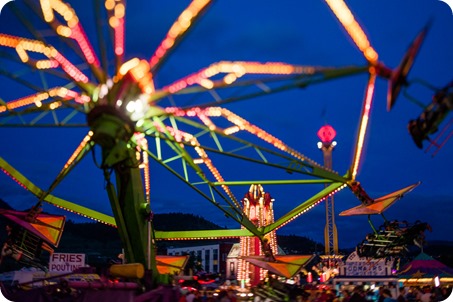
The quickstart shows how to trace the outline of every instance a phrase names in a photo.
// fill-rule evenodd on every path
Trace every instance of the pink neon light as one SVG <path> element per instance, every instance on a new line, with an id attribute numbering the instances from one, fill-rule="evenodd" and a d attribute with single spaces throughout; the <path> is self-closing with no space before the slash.
<path id="1" fill-rule="evenodd" d="M 124 18 L 120 18 L 118 19 L 119 23 L 114 29 L 115 41 L 115 54 L 118 56 L 122 56 L 124 53 Z"/>
<path id="2" fill-rule="evenodd" d="M 187 113 L 183 110 L 177 107 L 166 107 L 164 110 L 168 113 L 173 115 L 176 116 L 185 116 L 186 114 Z"/>
<path id="3" fill-rule="evenodd" d="M 56 50 L 56 54 L 54 55 L 54 59 L 60 64 L 65 72 L 72 78 L 76 81 L 86 83 L 89 81 L 88 77 L 84 74 L 76 67 L 70 62 L 62 55 L 58 52 Z"/>
<path id="4" fill-rule="evenodd" d="M 87 103 L 91 101 L 90 97 L 89 97 L 86 95 L 81 95 L 78 93 L 74 91 L 70 90 L 68 90 L 65 97 L 72 98 L 78 103 L 82 103 L 81 104 Z"/>
<path id="5" fill-rule="evenodd" d="M 357 174 L 358 169 L 363 149 L 364 140 L 367 129 L 368 122 L 374 94 L 375 82 L 376 78 L 376 74 L 372 72 L 370 76 L 367 88 L 364 102 L 364 106 L 362 110 L 362 115 L 356 149 L 352 170 L 352 174 L 353 180 Z"/>
<path id="6" fill-rule="evenodd" d="M 82 52 L 86 59 L 89 64 L 92 64 L 98 67 L 100 66 L 99 61 L 94 51 L 92 46 L 87 38 L 87 37 L 83 29 L 79 23 L 77 23 L 77 25 L 72 28 L 71 29 L 71 35 L 70 37 L 77 41 Z"/>
<path id="7" fill-rule="evenodd" d="M 178 81 L 170 85 L 163 88 L 164 91 L 167 91 L 171 93 L 174 93 L 185 88 L 190 85 L 201 82 L 201 78 L 202 79 L 206 78 L 203 76 L 207 68 L 204 68 L 198 72 L 181 79 Z"/>
<path id="8" fill-rule="evenodd" d="M 177 39 L 181 38 L 182 36 L 188 29 L 193 22 L 193 21 L 199 14 L 211 1 L 209 0 L 204 0 L 200 1 L 194 0 L 183 12 L 178 19 L 173 25 L 170 30 L 153 55 L 150 59 L 149 62 L 152 70 L 159 62 L 177 42 Z M 190 18 L 182 17 L 188 12 L 190 12 Z M 189 26 L 182 25 L 182 23 L 187 23 L 185 22 L 189 22 Z"/>
<path id="9" fill-rule="evenodd" d="M 323 143 L 328 143 L 332 142 L 336 135 L 336 132 L 333 127 L 329 125 L 324 125 L 326 126 L 322 126 L 317 133 L 318 137 L 320 138 Z"/>
<path id="10" fill-rule="evenodd" d="M 165 50 L 161 44 L 158 49 L 157 49 L 155 54 L 150 60 L 150 64 L 151 66 L 155 66 L 159 61 L 161 57 L 165 54 Z"/>

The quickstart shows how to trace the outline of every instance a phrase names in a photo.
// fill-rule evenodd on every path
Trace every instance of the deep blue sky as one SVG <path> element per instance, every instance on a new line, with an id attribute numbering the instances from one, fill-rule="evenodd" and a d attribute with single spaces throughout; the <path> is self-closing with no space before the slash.
<path id="1" fill-rule="evenodd" d="M 263 61 L 280 61 L 302 65 L 327 66 L 365 65 L 365 59 L 346 34 L 325 2 L 320 0 L 244 1 L 217 1 L 180 45 L 163 68 L 155 84 L 160 87 L 220 60 Z M 419 220 L 430 222 L 434 231 L 427 235 L 429 240 L 453 239 L 449 228 L 453 210 L 453 141 L 448 142 L 434 158 L 416 148 L 406 129 L 408 120 L 418 117 L 423 110 L 401 94 L 392 112 L 386 112 L 387 81 L 378 79 L 364 155 L 358 178 L 371 197 L 378 197 L 421 180 L 421 185 L 386 212 L 386 218 L 412 221 Z M 349 168 L 367 76 L 361 75 L 228 105 L 229 109 L 276 136 L 297 150 L 322 163 L 322 154 L 317 148 L 317 130 L 327 122 L 337 129 L 337 146 L 333 155 L 333 169 L 343 174 Z M 347 3 L 364 29 L 383 63 L 392 68 L 397 66 L 411 41 L 428 21 L 432 20 L 432 26 L 410 73 L 409 80 L 422 79 L 439 88 L 453 79 L 453 17 L 451 9 L 443 2 L 436 0 L 354 0 Z M 37 129 L 18 129 L 2 128 L 1 156 L 41 187 L 47 187 L 87 130 Z M 149 58 L 175 19 L 189 2 L 185 1 L 128 1 L 127 12 L 126 52 L 128 57 Z M 198 214 L 220 225 L 234 226 L 214 207 L 197 195 L 182 195 L 179 190 L 180 183 L 168 177 L 167 173 L 156 168 L 152 172 L 152 208 L 157 213 L 177 211 Z M 73 175 L 54 194 L 109 214 L 109 204 L 103 188 L 102 172 L 89 160 L 83 162 Z M 298 234 L 322 242 L 325 220 L 324 205 L 320 205 L 280 230 L 281 234 Z M 366 217 L 336 217 L 340 247 L 351 247 L 361 241 L 370 230 Z M 28 208 L 36 202 L 35 198 L 1 174 L 0 179 L 0 197 L 18 209 Z M 275 199 L 275 210 L 277 218 L 299 204 L 298 196 L 303 194 L 304 187 L 280 187 L 265 188 Z M 334 197 L 336 214 L 358 204 L 358 201 L 349 190 L 344 190 Z M 23 96 L 18 88 L 1 78 L 0 83 L 0 97 L 6 101 Z M 431 101 L 432 91 L 418 84 L 412 84 L 407 92 L 426 105 Z M 92 11 L 81 7 L 86 4 L 71 1 L 86 29 L 92 21 Z M 0 17 L 0 33 L 15 33 L 18 29 L 11 26 L 10 12 L 4 9 Z M 45 205 L 45 210 L 52 212 L 55 208 Z M 374 217 L 378 226 L 382 221 L 380 217 Z M 241 174 L 241 166 L 234 169 Z"/>

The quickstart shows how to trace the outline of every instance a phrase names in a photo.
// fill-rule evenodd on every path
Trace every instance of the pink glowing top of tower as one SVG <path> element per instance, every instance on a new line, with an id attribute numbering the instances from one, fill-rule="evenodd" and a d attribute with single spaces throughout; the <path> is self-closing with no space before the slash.
<path id="1" fill-rule="evenodd" d="M 336 135 L 336 131 L 335 130 L 332 126 L 328 125 L 325 125 L 320 128 L 317 133 L 318 137 L 320 138 L 323 143 L 328 143 L 332 142 Z"/>

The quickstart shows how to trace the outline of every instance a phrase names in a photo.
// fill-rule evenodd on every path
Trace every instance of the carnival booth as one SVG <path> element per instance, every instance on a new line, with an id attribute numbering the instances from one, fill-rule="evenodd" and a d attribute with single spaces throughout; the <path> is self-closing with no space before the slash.
<path id="1" fill-rule="evenodd" d="M 358 285 L 363 285 L 364 290 L 368 292 L 370 300 L 374 300 L 373 297 L 377 297 L 377 292 L 380 286 L 384 286 L 392 291 L 392 295 L 397 296 L 398 294 L 398 278 L 394 273 L 394 260 L 387 260 L 383 258 L 375 259 L 359 257 L 356 251 L 354 250 L 340 267 L 339 275 L 332 280 L 333 285 L 338 291 L 347 290 L 350 292 Z"/>
<path id="2" fill-rule="evenodd" d="M 453 285 L 453 269 L 438 261 L 426 254 L 422 252 L 413 260 L 404 266 L 397 274 L 400 282 L 404 284 L 404 286 L 423 286 L 427 285 L 432 286 L 438 286 Z"/>

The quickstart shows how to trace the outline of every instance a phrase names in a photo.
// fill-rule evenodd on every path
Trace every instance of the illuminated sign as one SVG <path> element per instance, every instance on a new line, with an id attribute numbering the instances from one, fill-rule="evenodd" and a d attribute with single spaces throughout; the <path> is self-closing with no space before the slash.
<path id="1" fill-rule="evenodd" d="M 362 258 L 358 256 L 356 252 L 352 252 L 348 257 L 344 266 L 344 276 L 386 276 L 391 275 L 392 261 L 387 261 L 380 259 L 376 259 Z"/>

